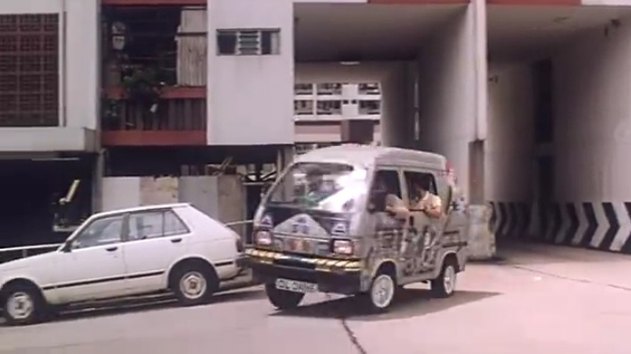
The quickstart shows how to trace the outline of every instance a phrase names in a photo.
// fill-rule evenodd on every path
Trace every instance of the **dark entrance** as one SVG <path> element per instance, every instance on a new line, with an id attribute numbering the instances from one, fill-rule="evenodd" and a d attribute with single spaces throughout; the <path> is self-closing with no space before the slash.
<path id="1" fill-rule="evenodd" d="M 25 160 L 8 160 L 0 161 L 0 221 L 0 247 L 60 242 L 68 236 L 69 230 L 61 230 L 55 227 L 56 214 L 63 213 L 66 218 L 76 219 L 75 223 L 91 214 L 93 158 L 66 158 L 62 159 L 39 160 L 35 159 Z M 64 208 L 60 209 L 58 205 L 60 199 L 67 196 L 72 184 L 76 180 L 77 189 Z"/>

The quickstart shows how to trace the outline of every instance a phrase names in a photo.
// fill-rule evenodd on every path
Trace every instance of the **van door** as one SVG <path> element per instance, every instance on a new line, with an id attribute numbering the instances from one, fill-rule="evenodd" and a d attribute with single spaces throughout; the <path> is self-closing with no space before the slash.
<path id="1" fill-rule="evenodd" d="M 434 269 L 437 265 L 437 260 L 440 250 L 441 244 L 440 239 L 443 233 L 446 219 L 444 212 L 444 204 L 446 201 L 440 199 L 439 189 L 436 182 L 437 178 L 434 172 L 415 170 L 405 170 L 404 174 L 407 202 L 409 206 L 410 210 L 409 230 L 406 244 L 402 255 L 405 260 L 404 275 L 411 276 Z M 438 198 L 442 205 L 441 209 L 443 212 L 440 217 L 431 217 L 419 209 L 423 204 L 429 204 L 429 198 Z M 425 200 L 421 200 L 421 189 L 427 191 L 434 196 L 426 196 Z"/>
<path id="2" fill-rule="evenodd" d="M 400 247 L 405 237 L 405 233 L 407 229 L 406 223 L 408 218 L 408 214 L 405 201 L 403 197 L 401 185 L 402 179 L 402 175 L 398 169 L 392 168 L 380 167 L 375 173 L 369 194 L 369 200 L 368 205 L 370 213 L 369 222 L 375 232 L 374 243 L 371 250 L 370 255 L 366 261 L 369 268 L 375 265 L 378 260 L 387 259 L 398 261 L 400 254 Z M 399 212 L 386 211 L 386 205 L 394 206 Z"/>

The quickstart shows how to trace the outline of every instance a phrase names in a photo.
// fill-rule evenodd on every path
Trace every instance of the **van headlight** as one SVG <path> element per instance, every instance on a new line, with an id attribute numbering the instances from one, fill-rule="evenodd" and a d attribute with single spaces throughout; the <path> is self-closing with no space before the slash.
<path id="1" fill-rule="evenodd" d="M 255 237 L 254 238 L 257 245 L 265 246 L 269 246 L 272 245 L 272 236 L 271 232 L 263 230 L 260 230 L 255 233 Z"/>
<path id="2" fill-rule="evenodd" d="M 341 239 L 337 240 L 333 240 L 333 251 L 335 254 L 346 255 L 352 255 L 354 251 L 353 246 L 353 242 L 350 240 L 346 240 Z"/>

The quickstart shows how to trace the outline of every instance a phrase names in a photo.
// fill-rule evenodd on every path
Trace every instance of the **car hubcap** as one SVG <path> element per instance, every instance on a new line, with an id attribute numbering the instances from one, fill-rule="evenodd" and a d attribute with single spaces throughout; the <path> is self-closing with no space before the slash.
<path id="1" fill-rule="evenodd" d="M 11 295 L 7 302 L 7 311 L 9 315 L 13 318 L 17 320 L 22 320 L 26 319 L 32 315 L 34 308 L 34 302 L 32 298 L 29 294 L 22 292 L 18 292 Z"/>
<path id="2" fill-rule="evenodd" d="M 384 274 L 380 275 L 374 280 L 372 289 L 371 290 L 371 298 L 374 305 L 379 308 L 384 308 L 388 306 L 392 300 L 394 293 L 395 286 L 392 278 L 387 275 Z"/>
<path id="3" fill-rule="evenodd" d="M 207 283 L 205 277 L 200 273 L 195 271 L 186 273 L 180 280 L 180 289 L 183 295 L 187 298 L 193 300 L 201 298 L 205 294 L 207 287 Z"/>
<path id="4" fill-rule="evenodd" d="M 444 287 L 445 291 L 447 294 L 451 294 L 454 290 L 456 281 L 456 275 L 454 267 L 452 265 L 448 265 L 445 269 L 443 282 L 444 280 Z"/>

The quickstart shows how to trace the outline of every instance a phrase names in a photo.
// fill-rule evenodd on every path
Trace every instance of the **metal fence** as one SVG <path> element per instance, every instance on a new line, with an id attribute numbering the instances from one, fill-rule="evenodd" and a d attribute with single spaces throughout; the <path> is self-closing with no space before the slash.
<path id="1" fill-rule="evenodd" d="M 63 244 L 61 242 L 56 244 L 44 244 L 40 245 L 20 246 L 5 248 L 0 248 L 0 263 L 2 263 L 13 260 L 47 252 L 49 252 L 58 248 Z M 243 221 L 229 222 L 224 225 L 228 227 L 233 228 L 240 226 L 252 224 L 253 220 L 241 220 Z M 245 242 L 248 237 L 243 237 Z"/>

